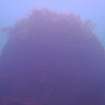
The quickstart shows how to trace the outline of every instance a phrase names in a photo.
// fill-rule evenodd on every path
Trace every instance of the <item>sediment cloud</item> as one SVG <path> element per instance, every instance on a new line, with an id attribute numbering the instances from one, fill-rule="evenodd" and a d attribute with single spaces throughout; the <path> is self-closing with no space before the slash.
<path id="1" fill-rule="evenodd" d="M 32 97 L 35 103 L 37 103 L 40 105 L 99 105 L 103 104 L 105 100 L 104 97 L 104 90 L 105 92 L 104 86 L 105 80 L 104 76 L 105 64 L 105 60 L 104 49 L 99 42 L 95 35 L 95 34 L 91 28 L 90 23 L 81 20 L 81 18 L 72 14 L 57 13 L 46 10 L 34 10 L 32 14 L 28 16 L 17 22 L 13 28 L 9 32 L 9 38 L 7 43 L 3 49 L 2 55 L 0 59 L 0 70 L 1 74 L 0 78 L 0 92 L 1 96 L 20 97 Z"/>

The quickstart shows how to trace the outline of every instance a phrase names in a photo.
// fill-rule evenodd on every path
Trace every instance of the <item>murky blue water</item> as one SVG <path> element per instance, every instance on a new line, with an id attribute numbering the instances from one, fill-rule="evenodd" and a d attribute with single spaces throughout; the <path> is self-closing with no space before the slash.
<path id="1" fill-rule="evenodd" d="M 77 4 L 77 1 L 73 2 L 73 0 L 71 2 L 67 0 L 54 3 L 53 1 L 49 2 L 48 0 L 42 1 L 38 1 L 34 2 L 33 0 L 28 1 L 21 0 L 23 1 L 17 1 L 11 0 L 11 2 L 8 0 L 3 0 L 0 6 L 0 10 L 1 14 L 0 19 L 0 29 L 7 27 L 12 27 L 19 19 L 29 16 L 31 9 L 38 8 L 47 8 L 55 12 L 59 12 L 61 13 L 65 11 L 68 12 L 72 12 L 72 13 L 80 16 L 82 20 L 88 20 L 92 21 L 95 26 L 93 31 L 96 33 L 96 37 L 88 37 L 89 33 L 85 30 L 81 31 L 85 33 L 81 35 L 80 27 L 77 26 L 81 23 L 76 25 L 75 20 L 71 28 L 71 32 L 69 32 L 66 21 L 62 22 L 62 21 L 58 22 L 58 24 L 52 22 L 53 17 L 48 14 L 45 19 L 43 13 L 39 12 L 39 17 L 35 18 L 33 14 L 32 20 L 29 18 L 29 24 L 23 22 L 19 29 L 18 28 L 14 31 L 13 36 L 9 41 L 5 49 L 3 54 L 0 59 L 0 102 L 4 102 L 7 101 L 7 105 L 9 100 L 15 101 L 18 100 L 20 101 L 21 99 L 27 103 L 33 100 L 40 105 L 90 105 L 90 103 L 93 105 L 102 105 L 105 101 L 105 96 L 104 92 L 105 92 L 104 86 L 105 80 L 105 56 L 104 52 L 105 42 L 105 26 L 104 1 L 100 0 L 100 3 L 96 0 L 98 2 L 93 1 L 85 2 L 81 0 Z M 9 34 L 4 32 L 0 32 L 0 54 L 2 54 L 2 50 L 6 44 L 9 38 Z M 46 21 L 46 18 L 52 20 L 49 22 Z M 59 21 L 61 15 L 57 17 Z M 66 29 L 68 30 L 64 35 Z M 18 105 L 17 103 L 12 105 Z M 42 20 L 40 23 L 40 18 Z M 15 96 L 17 97 L 15 100 Z M 100 41 L 100 43 L 97 42 Z"/>

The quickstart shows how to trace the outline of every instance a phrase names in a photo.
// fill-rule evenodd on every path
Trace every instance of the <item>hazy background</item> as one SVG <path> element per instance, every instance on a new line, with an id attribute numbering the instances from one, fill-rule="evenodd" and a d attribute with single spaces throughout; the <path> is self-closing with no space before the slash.
<path id="1" fill-rule="evenodd" d="M 19 19 L 23 17 L 28 15 L 34 8 L 39 8 L 37 9 L 43 8 L 47 8 L 54 11 L 61 12 L 72 12 L 76 14 L 81 16 L 83 18 L 81 19 L 87 20 L 85 19 L 91 20 L 96 24 L 96 28 L 95 30 L 99 39 L 102 43 L 104 46 L 105 44 L 105 35 L 104 37 L 105 31 L 105 0 L 0 0 L 0 28 L 4 27 L 11 26 Z M 6 34 L 2 33 L 0 33 L 0 48 L 2 48 L 6 41 Z"/>

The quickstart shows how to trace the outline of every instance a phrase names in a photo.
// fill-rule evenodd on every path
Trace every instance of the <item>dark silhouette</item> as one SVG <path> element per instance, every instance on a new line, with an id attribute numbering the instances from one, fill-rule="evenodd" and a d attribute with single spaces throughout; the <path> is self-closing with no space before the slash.
<path id="1" fill-rule="evenodd" d="M 79 17 L 72 14 L 61 14 L 55 13 L 48 11 L 38 10 L 34 10 L 31 15 L 27 17 L 16 23 L 16 25 L 10 30 L 9 35 L 9 39 L 7 43 L 3 49 L 2 55 L 0 59 L 0 96 L 18 97 L 20 99 L 24 99 L 21 97 L 31 97 L 33 103 L 37 103 L 37 105 L 100 105 L 105 104 L 105 76 L 104 78 L 105 72 L 105 60 L 104 49 L 101 45 L 88 23 L 82 21 Z M 12 104 L 15 105 L 21 105 L 19 104 Z"/>

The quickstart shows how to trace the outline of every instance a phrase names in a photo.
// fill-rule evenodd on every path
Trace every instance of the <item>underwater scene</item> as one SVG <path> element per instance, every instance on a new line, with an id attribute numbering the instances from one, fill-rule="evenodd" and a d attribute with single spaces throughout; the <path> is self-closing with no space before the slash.
<path id="1" fill-rule="evenodd" d="M 0 105 L 104 105 L 105 103 L 105 35 L 105 0 L 1 0 L 0 5 Z"/>

